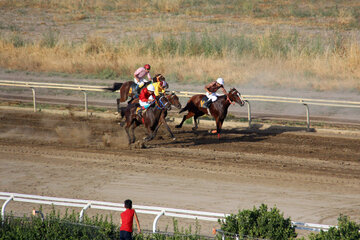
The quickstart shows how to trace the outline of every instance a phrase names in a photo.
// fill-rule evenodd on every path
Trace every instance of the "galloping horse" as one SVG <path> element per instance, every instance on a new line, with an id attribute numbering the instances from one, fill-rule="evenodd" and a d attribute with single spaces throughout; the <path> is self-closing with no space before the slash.
<path id="1" fill-rule="evenodd" d="M 164 112 L 171 109 L 171 106 L 169 101 L 166 97 L 162 96 L 157 96 L 153 104 L 144 112 L 141 120 L 136 111 L 139 106 L 138 104 L 130 103 L 128 107 L 122 109 L 121 113 L 125 118 L 126 125 L 125 126 L 125 130 L 128 136 L 129 144 L 134 143 L 135 139 L 134 129 L 138 126 L 143 123 L 149 134 L 145 139 L 145 141 L 149 141 L 153 139 L 156 135 L 157 131 L 161 124 L 158 123 L 162 122 L 166 126 L 172 137 L 174 137 L 171 131 L 164 118 L 162 117 Z M 129 131 L 130 126 L 131 128 L 131 135 Z"/>
<path id="2" fill-rule="evenodd" d="M 155 138 L 155 136 L 160 126 L 164 123 L 165 126 L 170 134 L 172 139 L 175 140 L 175 138 L 170 128 L 166 122 L 167 110 L 169 110 L 165 108 L 164 111 L 162 111 L 159 122 L 158 123 L 158 127 L 156 128 L 155 129 L 153 134 Z M 175 106 L 177 109 L 181 109 L 181 104 L 177 95 L 173 92 L 170 94 L 164 95 L 165 97 L 171 105 Z M 126 112 L 131 111 L 131 108 L 138 104 L 139 99 L 137 98 L 136 98 L 126 107 L 124 107 L 120 108 L 121 118 L 123 118 L 126 114 Z"/>
<path id="3" fill-rule="evenodd" d="M 234 88 L 232 88 L 227 95 L 219 96 L 217 100 L 211 104 L 209 109 L 211 114 L 214 118 L 216 122 L 217 129 L 211 132 L 214 133 L 218 133 L 218 138 L 220 138 L 220 134 L 223 122 L 226 117 L 228 108 L 232 102 L 235 102 L 242 106 L 244 105 L 244 101 L 242 100 L 239 92 Z M 184 116 L 180 124 L 175 127 L 177 128 L 181 128 L 185 120 L 194 117 L 194 125 L 193 130 L 196 130 L 198 127 L 197 122 L 197 118 L 205 114 L 208 114 L 207 109 L 201 105 L 201 100 L 206 96 L 203 94 L 199 94 L 191 97 L 184 108 L 183 107 L 179 113 L 185 112 L 183 111 L 188 111 L 187 115 Z"/>
<path id="4" fill-rule="evenodd" d="M 129 97 L 131 98 L 129 102 L 133 100 L 132 99 L 137 97 L 139 93 L 135 91 L 136 87 L 136 83 L 133 81 L 128 81 L 124 83 L 120 83 L 116 82 L 113 84 L 113 87 L 105 88 L 104 89 L 104 90 L 108 90 L 114 92 L 118 90 L 120 90 L 120 98 L 118 98 L 116 99 L 117 103 L 117 108 L 119 112 L 121 102 L 125 102 L 128 98 Z M 165 79 L 161 74 L 156 74 L 154 78 L 153 77 L 153 82 L 166 80 Z M 146 82 L 142 88 L 146 87 L 147 85 L 151 83 L 152 82 Z M 139 91 L 141 90 L 140 88 Z"/>

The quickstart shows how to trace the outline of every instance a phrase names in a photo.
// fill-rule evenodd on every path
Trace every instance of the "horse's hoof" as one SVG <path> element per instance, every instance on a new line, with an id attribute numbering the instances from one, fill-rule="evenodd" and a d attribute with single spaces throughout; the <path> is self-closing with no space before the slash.
<path id="1" fill-rule="evenodd" d="M 195 131 L 198 129 L 195 127 L 193 127 L 192 130 Z"/>

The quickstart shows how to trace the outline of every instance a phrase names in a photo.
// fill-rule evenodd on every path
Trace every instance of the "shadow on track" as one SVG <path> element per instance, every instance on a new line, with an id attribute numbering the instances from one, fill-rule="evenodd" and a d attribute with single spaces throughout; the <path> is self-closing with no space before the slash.
<path id="1" fill-rule="evenodd" d="M 266 140 L 270 137 L 278 135 L 283 133 L 290 132 L 305 132 L 310 131 L 314 133 L 315 129 L 311 129 L 309 130 L 305 127 L 299 127 L 279 126 L 275 125 L 268 128 L 263 129 L 263 125 L 259 124 L 255 124 L 250 128 L 243 128 L 223 129 L 222 133 L 222 138 L 219 140 L 215 134 L 211 134 L 208 130 L 199 130 L 195 131 L 189 130 L 182 131 L 182 130 L 174 132 L 177 136 L 177 140 L 173 142 L 161 141 L 163 139 L 160 137 L 161 145 L 161 146 L 168 145 L 166 146 L 174 145 L 172 146 L 180 145 L 184 147 L 189 146 L 196 146 L 218 144 L 249 142 L 258 142 Z"/>

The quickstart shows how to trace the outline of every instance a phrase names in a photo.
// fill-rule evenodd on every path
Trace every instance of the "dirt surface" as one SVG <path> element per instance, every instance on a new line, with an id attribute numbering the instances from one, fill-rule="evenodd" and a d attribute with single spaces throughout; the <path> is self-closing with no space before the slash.
<path id="1" fill-rule="evenodd" d="M 128 147 L 125 131 L 118 125 L 115 115 L 104 117 L 93 116 L 88 119 L 72 114 L 52 114 L 41 112 L 7 110 L 2 108 L 0 112 L 0 187 L 1 191 L 51 196 L 119 202 L 129 197 L 138 205 L 159 206 L 226 213 L 235 213 L 241 209 L 250 209 L 263 203 L 271 207 L 277 206 L 288 217 L 295 221 L 325 224 L 336 224 L 339 214 L 349 215 L 352 220 L 360 221 L 359 203 L 360 195 L 360 136 L 358 132 L 323 131 L 307 132 L 302 129 L 273 126 L 250 129 L 244 127 L 235 127 L 226 122 L 221 141 L 207 131 L 214 126 L 203 125 L 195 134 L 189 124 L 180 130 L 175 130 L 174 125 L 170 123 L 177 139 L 172 142 L 163 128 L 156 138 L 141 148 L 141 143 Z M 143 228 L 150 229 L 153 218 L 143 216 Z M 135 134 L 140 139 L 145 135 L 145 129 L 141 126 Z M 203 231 L 211 231 L 206 226 Z"/>

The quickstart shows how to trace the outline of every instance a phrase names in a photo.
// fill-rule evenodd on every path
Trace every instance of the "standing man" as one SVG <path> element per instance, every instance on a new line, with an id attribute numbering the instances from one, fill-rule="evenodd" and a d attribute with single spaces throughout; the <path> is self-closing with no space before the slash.
<path id="1" fill-rule="evenodd" d="M 136 70 L 134 74 L 134 81 L 137 85 L 137 89 L 135 90 L 138 90 L 144 86 L 144 83 L 152 80 L 149 71 L 150 73 L 151 66 L 149 64 L 145 64 L 144 67 L 141 67 Z M 146 80 L 143 78 L 147 75 L 148 80 Z"/>
<path id="2" fill-rule="evenodd" d="M 135 220 L 137 225 L 138 233 L 142 232 L 141 231 L 139 221 L 136 213 L 134 209 L 132 209 L 132 201 L 128 199 L 124 201 L 124 206 L 126 209 L 125 211 L 121 213 L 120 226 L 121 224 L 120 231 L 120 240 L 132 240 L 133 224 L 133 219 L 135 216 Z"/>

